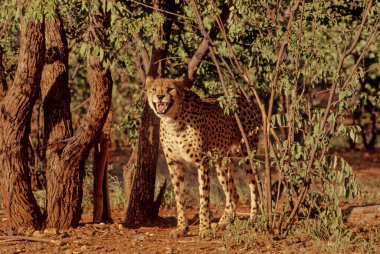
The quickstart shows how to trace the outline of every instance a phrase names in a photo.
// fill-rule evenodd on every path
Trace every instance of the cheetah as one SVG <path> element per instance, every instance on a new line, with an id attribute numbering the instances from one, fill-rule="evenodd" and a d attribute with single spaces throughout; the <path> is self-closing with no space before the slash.
<path id="1" fill-rule="evenodd" d="M 210 190 L 209 163 L 205 154 L 211 151 L 219 151 L 225 156 L 246 156 L 247 152 L 242 145 L 242 137 L 234 117 L 225 114 L 215 99 L 202 99 L 195 93 L 185 88 L 182 79 L 157 78 L 147 77 L 146 86 L 148 101 L 151 108 L 160 119 L 160 139 L 168 166 L 172 184 L 174 189 L 177 212 L 177 228 L 170 233 L 172 237 L 186 236 L 188 231 L 188 224 L 184 204 L 184 165 L 197 166 L 200 198 L 200 207 L 199 215 L 200 219 L 199 234 L 201 238 L 208 236 L 212 233 L 210 219 Z M 221 160 L 215 164 L 218 179 L 226 196 L 225 210 L 217 225 L 223 228 L 228 222 L 229 216 L 234 213 L 238 201 L 238 197 L 234 181 L 232 163 L 225 163 Z M 239 98 L 238 103 L 239 117 L 246 133 L 250 133 L 249 140 L 251 149 L 257 149 L 258 137 L 257 131 L 260 123 L 259 113 L 253 105 L 243 98 Z M 257 211 L 255 183 L 252 169 L 248 162 L 245 167 L 250 189 L 251 201 L 250 217 L 254 217 Z"/>

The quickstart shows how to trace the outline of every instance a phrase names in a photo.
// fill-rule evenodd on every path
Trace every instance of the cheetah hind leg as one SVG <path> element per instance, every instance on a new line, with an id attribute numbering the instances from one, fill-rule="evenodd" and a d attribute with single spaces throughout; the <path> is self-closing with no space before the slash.
<path id="1" fill-rule="evenodd" d="M 252 167 L 251 166 L 249 162 L 246 162 L 245 165 L 246 174 L 249 182 L 249 185 L 251 200 L 250 219 L 252 220 L 256 217 L 257 213 L 257 204 L 256 189 L 255 180 Z"/>
<path id="2" fill-rule="evenodd" d="M 223 230 L 227 228 L 231 222 L 231 220 L 235 215 L 236 205 L 238 202 L 238 197 L 234 179 L 234 171 L 231 163 L 224 165 L 220 162 L 216 167 L 218 179 L 221 185 L 226 197 L 226 202 L 225 209 L 218 223 L 219 224 L 212 224 L 212 228 L 215 230 Z"/>

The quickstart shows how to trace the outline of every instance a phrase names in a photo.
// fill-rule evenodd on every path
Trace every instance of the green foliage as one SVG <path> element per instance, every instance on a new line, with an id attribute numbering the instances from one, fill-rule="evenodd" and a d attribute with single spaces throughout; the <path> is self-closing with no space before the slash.
<path id="1" fill-rule="evenodd" d="M 110 193 L 110 198 L 111 208 L 115 208 L 124 207 L 126 204 L 126 198 L 122 182 L 119 180 L 117 176 L 112 175 L 108 172 L 108 184 Z M 94 195 L 93 192 L 94 179 L 93 176 L 93 166 L 87 163 L 85 171 L 86 173 L 84 180 L 83 187 L 83 192 L 82 207 L 90 206 L 93 202 Z M 108 169 L 109 172 L 113 168 L 111 164 Z"/>
<path id="2" fill-rule="evenodd" d="M 108 181 L 110 193 L 110 199 L 112 208 L 121 208 L 125 207 L 126 203 L 126 196 L 124 190 L 123 185 L 117 177 L 110 174 L 109 175 L 109 179 Z"/>
<path id="3" fill-rule="evenodd" d="M 230 94 L 222 96 L 221 96 L 216 99 L 218 100 L 220 107 L 224 108 L 223 109 L 225 114 L 230 115 L 231 115 L 236 112 L 237 114 L 238 105 L 237 101 L 238 97 L 236 94 Z"/>
<path id="4" fill-rule="evenodd" d="M 120 128 L 123 128 L 127 133 L 128 138 L 131 145 L 135 145 L 137 141 L 138 135 L 138 131 L 141 123 L 140 119 L 143 111 L 144 103 L 142 93 L 137 99 L 136 103 L 133 106 L 129 107 L 125 113 L 125 117 L 123 122 L 120 126 Z"/>
<path id="5" fill-rule="evenodd" d="M 208 162 L 208 163 L 210 166 L 211 167 L 215 166 L 215 164 L 221 163 L 221 165 L 225 165 L 226 164 L 231 163 L 231 158 L 226 156 L 225 156 L 224 152 L 220 150 L 215 149 L 211 151 L 207 151 L 202 159 L 203 161 Z"/>
<path id="6" fill-rule="evenodd" d="M 296 1 L 273 3 L 268 1 L 254 2 L 233 0 L 227 35 L 232 48 L 228 47 L 228 42 L 216 43 L 216 51 L 220 57 L 232 59 L 231 50 L 247 71 L 247 75 L 252 82 L 244 82 L 244 73 L 233 68 L 237 61 L 231 63 L 221 62 L 222 70 L 232 70 L 223 73 L 225 79 L 242 81 L 243 89 L 248 93 L 255 89 L 260 93 L 259 98 L 264 104 L 266 114 L 272 116 L 268 122 L 271 131 L 268 136 L 263 136 L 270 144 L 268 153 L 270 170 L 278 174 L 283 188 L 283 200 L 274 200 L 273 209 L 275 222 L 269 226 L 282 233 L 283 218 L 289 217 L 288 211 L 292 210 L 297 214 L 301 212 L 304 216 L 317 218 L 317 224 L 330 236 L 343 234 L 342 214 L 339 205 L 341 199 L 357 195 L 358 191 L 352 168 L 342 159 L 331 155 L 330 149 L 333 137 L 346 136 L 354 142 L 358 141 L 362 129 L 358 126 L 347 126 L 344 120 L 347 115 L 352 115 L 358 107 L 358 95 L 377 101 L 371 93 L 378 93 L 379 87 L 372 87 L 363 93 L 364 64 L 355 65 L 368 40 L 373 40 L 366 55 L 374 57 L 378 52 L 379 38 L 375 26 L 380 7 L 376 2 L 369 12 L 368 20 L 364 24 L 362 33 L 352 52 L 344 55 L 358 33 L 365 5 L 363 1 L 321 1 L 303 2 L 291 13 L 293 7 Z M 230 112 L 232 100 L 226 97 L 222 97 L 218 100 L 226 112 Z M 294 208 L 293 199 L 302 199 L 299 210 Z M 262 205 L 269 201 L 261 199 Z M 206 14 L 209 7 L 203 7 Z M 293 223 L 285 219 L 285 223 Z M 374 32 L 377 37 L 371 37 Z M 274 104 L 270 110 L 269 104 Z"/>
<path id="7" fill-rule="evenodd" d="M 247 220 L 243 220 L 238 218 L 231 218 L 232 223 L 226 233 L 222 235 L 223 244 L 226 249 L 233 249 L 240 246 L 244 246 L 244 250 L 246 251 L 254 249 L 254 244 L 259 241 L 268 241 L 269 239 L 263 240 L 268 237 L 266 228 L 267 222 L 267 218 L 264 216 L 257 216 L 254 221 Z"/>
<path id="8" fill-rule="evenodd" d="M 340 200 L 343 198 L 348 198 L 358 196 L 358 187 L 351 166 L 341 158 L 334 156 L 323 158 L 324 161 L 320 161 L 316 163 L 316 169 L 311 180 L 314 183 L 320 182 L 320 184 L 316 184 L 315 190 L 311 192 L 306 201 L 308 203 L 307 214 L 315 214 L 317 218 L 316 222 L 319 228 L 323 228 L 324 233 L 320 238 L 327 240 L 331 237 L 335 237 L 338 235 L 343 233 L 343 218 L 340 206 Z"/>

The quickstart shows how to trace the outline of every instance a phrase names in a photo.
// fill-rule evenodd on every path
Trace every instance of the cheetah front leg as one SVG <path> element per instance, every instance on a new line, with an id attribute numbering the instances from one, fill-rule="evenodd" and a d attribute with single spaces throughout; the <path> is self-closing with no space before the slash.
<path id="1" fill-rule="evenodd" d="M 199 215 L 200 219 L 199 236 L 202 238 L 204 238 L 212 235 L 210 219 L 210 184 L 209 171 L 208 167 L 203 164 L 202 164 L 198 166 L 198 180 L 199 184 L 200 202 L 200 210 Z"/>
<path id="2" fill-rule="evenodd" d="M 184 175 L 183 166 L 181 162 L 168 160 L 168 166 L 175 195 L 176 206 L 177 210 L 177 227 L 175 230 L 171 231 L 170 236 L 174 238 L 182 237 L 187 235 L 188 229 L 188 222 L 185 211 L 184 202 Z"/>

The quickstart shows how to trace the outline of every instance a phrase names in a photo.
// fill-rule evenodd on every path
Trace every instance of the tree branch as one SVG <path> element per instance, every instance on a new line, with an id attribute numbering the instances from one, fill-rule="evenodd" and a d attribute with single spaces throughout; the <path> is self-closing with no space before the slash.
<path id="1" fill-rule="evenodd" d="M 208 39 L 204 37 L 201 42 L 188 64 L 188 72 L 187 76 L 188 80 L 189 81 L 185 82 L 185 86 L 191 87 L 192 83 L 194 82 L 195 78 L 196 71 L 203 59 L 209 51 L 209 41 Z M 220 28 L 220 24 L 214 23 L 208 34 L 209 39 L 212 41 L 216 39 L 216 37 L 220 30 L 225 28 L 221 27 Z M 222 8 L 222 12 L 220 16 L 221 21 L 223 25 L 225 24 L 228 19 L 230 13 L 228 4 L 224 4 Z"/>
<path id="2" fill-rule="evenodd" d="M 135 34 L 133 37 L 134 42 L 135 46 L 135 51 L 137 52 L 138 47 L 142 60 L 144 68 L 145 73 L 147 73 L 149 69 L 150 62 L 150 58 L 147 50 L 139 34 Z"/>

